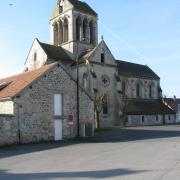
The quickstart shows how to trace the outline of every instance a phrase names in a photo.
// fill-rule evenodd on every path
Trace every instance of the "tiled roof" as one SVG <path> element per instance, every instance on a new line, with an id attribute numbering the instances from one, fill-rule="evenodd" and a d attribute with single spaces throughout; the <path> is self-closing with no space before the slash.
<path id="1" fill-rule="evenodd" d="M 62 47 L 58 46 L 54 46 L 54 45 L 47 44 L 40 42 L 39 42 L 41 46 L 44 50 L 46 53 L 48 57 L 49 58 L 62 61 L 65 62 L 72 62 L 72 60 Z"/>
<path id="2" fill-rule="evenodd" d="M 176 98 L 178 99 L 170 98 L 164 98 L 165 104 L 166 102 L 169 106 L 173 107 L 171 108 L 174 109 L 177 113 L 178 111 L 178 106 L 180 103 L 180 99 Z"/>
<path id="3" fill-rule="evenodd" d="M 116 59 L 118 69 L 119 75 L 127 76 L 128 77 L 136 77 L 147 78 L 156 79 L 160 79 L 158 75 L 154 72 L 147 66 L 133 63 L 117 60 Z"/>
<path id="4" fill-rule="evenodd" d="M 77 0 L 69 0 L 69 1 L 74 7 L 74 8 L 83 12 L 91 14 L 97 16 L 97 13 L 85 2 L 84 2 Z"/>
<path id="5" fill-rule="evenodd" d="M 162 114 L 175 114 L 175 112 L 170 108 L 163 103 L 160 99 L 156 100 L 143 100 L 145 99 L 139 100 L 135 99 L 133 100 L 124 100 L 124 108 L 127 115 L 145 115 Z"/>
<path id="6" fill-rule="evenodd" d="M 0 79 L 0 84 L 2 84 L 6 83 L 8 85 L 6 86 L 0 90 L 0 99 L 6 98 L 13 97 L 19 93 L 25 88 L 29 85 L 35 80 L 45 73 L 46 72 L 52 68 L 57 64 L 55 63 L 47 65 L 46 65 L 36 70 L 30 71 L 24 73 L 9 77 L 2 79 Z"/>

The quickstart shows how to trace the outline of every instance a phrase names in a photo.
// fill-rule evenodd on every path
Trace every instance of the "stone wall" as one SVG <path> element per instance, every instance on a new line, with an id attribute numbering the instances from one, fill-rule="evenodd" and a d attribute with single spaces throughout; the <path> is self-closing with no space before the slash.
<path id="1" fill-rule="evenodd" d="M 131 77 L 120 77 L 125 84 L 125 94 L 127 98 L 133 98 L 150 99 L 158 99 L 159 97 L 158 89 L 159 87 L 159 80 L 147 79 Z M 136 86 L 138 82 L 140 85 L 140 97 L 137 97 L 136 92 Z M 152 95 L 153 96 L 149 97 L 149 88 L 150 84 L 152 87 Z"/>
<path id="2" fill-rule="evenodd" d="M 47 56 L 43 49 L 42 48 L 37 40 L 38 39 L 35 39 L 32 46 L 30 51 L 27 57 L 26 64 L 25 62 L 24 69 L 25 71 L 29 70 L 33 70 L 41 67 L 45 64 L 47 60 Z M 37 57 L 34 57 L 35 56 Z M 35 58 L 37 59 L 34 59 Z"/>
<path id="3" fill-rule="evenodd" d="M 126 126 L 140 126 L 157 125 L 161 125 L 165 123 L 166 124 L 172 124 L 176 122 L 175 117 L 175 115 L 171 115 L 172 114 L 168 115 L 164 115 L 166 116 L 162 115 L 128 115 L 127 121 L 126 122 Z M 164 117 L 164 121 L 163 119 Z"/>
<path id="4" fill-rule="evenodd" d="M 76 105 L 76 85 L 75 81 L 70 78 L 60 66 L 57 65 L 55 68 L 41 77 L 35 82 L 30 86 L 25 89 L 20 95 L 20 97 L 15 99 L 16 103 L 21 106 L 20 111 L 20 122 L 21 138 L 21 142 L 26 143 L 32 142 L 47 141 L 55 140 L 54 139 L 54 94 L 62 94 L 63 102 L 63 114 L 60 118 L 63 122 L 63 138 L 72 138 L 76 137 L 77 131 L 77 124 L 76 117 L 73 126 L 69 126 L 68 121 L 68 114 L 72 113 L 76 114 L 77 110 Z M 84 111 L 80 115 L 82 123 L 87 122 L 94 123 L 92 115 L 94 111 L 93 103 L 89 97 L 80 89 L 80 105 L 82 101 L 80 112 Z M 83 108 L 87 108 L 86 112 Z"/>
<path id="5" fill-rule="evenodd" d="M 17 124 L 16 117 L 12 115 L 0 115 L 0 146 L 15 144 L 19 142 L 18 135 Z"/>

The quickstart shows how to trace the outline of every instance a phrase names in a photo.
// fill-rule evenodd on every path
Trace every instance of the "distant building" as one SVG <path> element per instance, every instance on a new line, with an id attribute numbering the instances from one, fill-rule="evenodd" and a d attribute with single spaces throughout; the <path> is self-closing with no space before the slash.
<path id="1" fill-rule="evenodd" d="M 175 95 L 174 98 L 165 98 L 164 100 L 166 104 L 167 105 L 171 107 L 176 113 L 176 122 L 179 123 L 180 123 L 180 100 L 178 97 L 177 99 Z"/>
<path id="2" fill-rule="evenodd" d="M 55 140 L 60 140 L 64 138 L 73 138 L 77 136 L 77 131 L 79 126 L 81 136 L 87 136 L 92 135 L 95 127 L 106 127 L 124 125 L 130 126 L 143 125 L 150 125 L 168 123 L 175 123 L 174 111 L 162 102 L 161 98 L 160 77 L 147 66 L 136 64 L 115 59 L 110 50 L 103 39 L 98 44 L 98 15 L 89 5 L 84 2 L 76 0 L 66 0 L 62 1 L 58 0 L 52 14 L 50 19 L 51 35 L 51 44 L 45 44 L 36 39 L 34 41 L 25 62 L 24 73 L 11 77 L 0 80 L 0 144 L 9 144 L 21 141 L 22 143 Z M 77 118 L 77 114 L 78 110 L 77 105 L 77 61 L 79 69 L 79 107 L 80 120 L 78 125 Z M 100 114 L 94 112 L 97 99 L 102 96 L 103 101 L 98 102 L 100 105 Z"/>

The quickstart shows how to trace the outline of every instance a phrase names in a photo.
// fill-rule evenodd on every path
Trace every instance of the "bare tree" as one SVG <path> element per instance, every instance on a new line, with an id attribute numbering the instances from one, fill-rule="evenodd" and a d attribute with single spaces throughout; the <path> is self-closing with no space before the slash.
<path id="1" fill-rule="evenodd" d="M 107 98 L 107 93 L 102 93 L 102 94 L 98 96 L 95 94 L 94 104 L 95 114 L 96 117 L 95 118 L 97 121 L 97 128 L 100 128 L 100 117 L 99 117 L 101 112 L 103 108 L 103 106 L 106 102 L 107 100 L 106 96 Z"/>
<path id="2" fill-rule="evenodd" d="M 122 114 L 121 116 L 123 120 L 123 125 L 124 127 L 126 123 L 127 113 L 127 109 L 129 102 L 128 104 L 128 99 L 126 95 L 125 98 L 124 96 L 121 100 L 120 98 L 119 105 L 120 110 L 121 108 Z"/>

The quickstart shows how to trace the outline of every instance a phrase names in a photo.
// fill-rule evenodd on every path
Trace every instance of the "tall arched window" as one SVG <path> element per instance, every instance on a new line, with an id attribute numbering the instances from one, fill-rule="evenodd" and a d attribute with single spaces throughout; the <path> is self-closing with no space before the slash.
<path id="1" fill-rule="evenodd" d="M 69 29 L 68 20 L 69 19 L 65 18 L 64 23 L 64 32 L 63 30 L 64 34 L 64 42 L 68 42 L 69 38 L 68 35 L 69 37 Z"/>
<path id="2" fill-rule="evenodd" d="M 59 45 L 63 43 L 63 26 L 62 21 L 59 21 L 59 30 L 58 35 L 59 33 L 58 41 L 59 39 Z"/>
<path id="3" fill-rule="evenodd" d="M 81 19 L 79 16 L 76 20 L 76 40 L 80 41 L 81 27 Z"/>
<path id="4" fill-rule="evenodd" d="M 94 42 L 94 33 L 93 22 L 92 20 L 89 24 L 90 32 L 90 43 L 93 44 Z"/>
<path id="5" fill-rule="evenodd" d="M 88 35 L 88 21 L 86 17 L 83 22 L 83 40 L 86 41 L 87 41 Z"/>
<path id="6" fill-rule="evenodd" d="M 152 96 L 152 85 L 149 85 L 149 98 L 152 98 L 153 94 Z"/>
<path id="7" fill-rule="evenodd" d="M 141 95 L 140 84 L 138 82 L 136 85 L 136 95 L 137 97 L 141 97 Z"/>
<path id="8" fill-rule="evenodd" d="M 123 80 L 122 85 L 122 94 L 124 98 L 126 94 L 126 84 Z"/>
<path id="9" fill-rule="evenodd" d="M 108 113 L 108 101 L 107 94 L 104 98 L 103 103 L 103 115 L 107 115 Z"/>
<path id="10" fill-rule="evenodd" d="M 154 86 L 155 85 L 151 84 L 149 86 L 149 98 L 153 98 L 154 96 Z"/>
<path id="11" fill-rule="evenodd" d="M 87 73 L 84 73 L 83 76 L 83 85 L 84 89 L 87 89 L 88 88 L 87 81 L 88 76 Z"/>
<path id="12" fill-rule="evenodd" d="M 54 25 L 54 45 L 56 45 L 57 47 L 58 43 L 58 26 L 56 22 Z"/>

